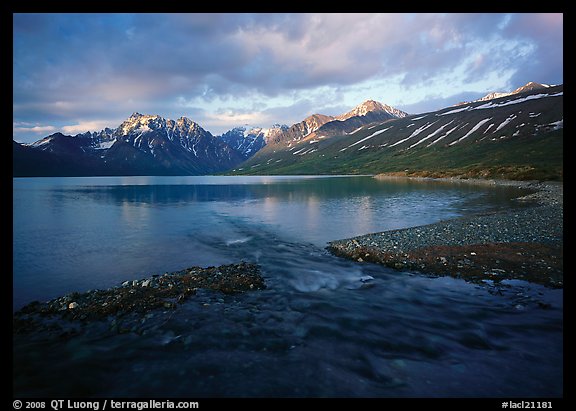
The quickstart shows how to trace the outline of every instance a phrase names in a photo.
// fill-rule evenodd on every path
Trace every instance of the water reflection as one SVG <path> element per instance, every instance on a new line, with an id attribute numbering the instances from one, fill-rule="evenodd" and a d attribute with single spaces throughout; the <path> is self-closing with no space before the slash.
<path id="1" fill-rule="evenodd" d="M 230 202 L 274 198 L 283 201 L 308 201 L 311 197 L 323 201 L 344 198 L 362 198 L 369 199 L 376 195 L 399 200 L 407 194 L 433 195 L 432 200 L 457 196 L 464 199 L 473 208 L 475 204 L 501 206 L 512 198 L 526 193 L 526 190 L 513 187 L 486 186 L 464 183 L 451 183 L 439 181 L 381 180 L 369 177 L 308 178 L 264 177 L 255 178 L 243 177 L 224 177 L 220 180 L 206 177 L 146 177 L 126 177 L 104 184 L 101 180 L 95 184 L 84 178 L 86 184 L 77 183 L 53 188 L 52 195 L 55 201 L 67 198 L 87 197 L 97 201 L 112 203 L 132 203 L 160 205 L 174 205 L 192 202 L 208 202 L 213 201 Z"/>

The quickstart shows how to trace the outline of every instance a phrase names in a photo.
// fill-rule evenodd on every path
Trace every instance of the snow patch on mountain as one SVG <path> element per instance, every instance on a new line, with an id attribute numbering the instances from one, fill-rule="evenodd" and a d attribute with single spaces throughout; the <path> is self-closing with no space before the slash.
<path id="1" fill-rule="evenodd" d="M 376 136 L 385 132 L 391 128 L 393 127 L 391 125 L 390 127 L 380 130 L 379 130 L 364 138 L 340 150 L 341 152 L 346 150 L 347 149 L 357 145 L 363 142 Z"/>
<path id="2" fill-rule="evenodd" d="M 512 91 L 508 92 L 492 92 L 478 99 L 474 100 L 470 102 L 464 102 L 457 105 L 467 104 L 473 102 L 479 102 L 492 100 L 514 95 L 525 92 L 530 91 L 549 88 L 552 87 L 551 85 L 538 83 L 532 81 Z"/>
<path id="3" fill-rule="evenodd" d="M 514 119 L 517 117 L 515 114 L 513 114 L 508 117 L 500 124 L 498 126 L 494 132 L 497 132 L 508 124 Z"/>
<path id="4" fill-rule="evenodd" d="M 416 136 L 422 132 L 423 131 L 435 124 L 437 121 L 431 123 L 427 122 L 422 126 L 414 131 L 411 135 L 405 138 L 398 141 L 389 147 L 393 147 L 402 143 Z"/>
<path id="5" fill-rule="evenodd" d="M 493 118 L 489 117 L 491 118 L 484 119 L 480 121 L 469 131 L 463 136 L 456 140 L 448 144 L 451 146 L 460 142 L 471 135 L 472 134 L 476 131 L 483 125 L 487 122 L 491 120 Z"/>
<path id="6" fill-rule="evenodd" d="M 449 130 L 444 134 L 426 146 L 427 147 L 429 147 L 435 144 L 448 136 L 457 129 L 459 128 L 459 125 L 456 125 L 456 126 Z"/>
<path id="7" fill-rule="evenodd" d="M 548 94 L 544 93 L 529 95 L 525 97 L 515 99 L 502 102 L 491 102 L 472 108 L 473 109 L 489 109 L 497 107 L 501 107 L 509 105 L 522 103 L 526 101 L 543 98 L 549 97 L 553 97 L 562 96 L 564 92 L 558 92 L 560 93 Z"/>
<path id="8" fill-rule="evenodd" d="M 451 121 L 441 126 L 433 132 L 425 137 L 421 139 L 417 142 L 408 147 L 408 149 L 412 148 L 435 136 L 444 130 L 445 126 L 446 127 L 454 122 L 454 120 Z"/>

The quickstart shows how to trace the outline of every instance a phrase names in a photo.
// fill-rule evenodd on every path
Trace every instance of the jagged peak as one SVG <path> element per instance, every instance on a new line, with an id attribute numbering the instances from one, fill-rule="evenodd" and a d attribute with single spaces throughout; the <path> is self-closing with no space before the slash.
<path id="1" fill-rule="evenodd" d="M 120 134 L 125 135 L 135 130 L 148 131 L 158 129 L 165 127 L 170 128 L 170 129 L 175 127 L 187 130 L 194 130 L 202 128 L 195 122 L 184 116 L 182 116 L 175 121 L 170 119 L 168 119 L 156 114 L 143 114 L 135 112 L 116 129 Z"/>
<path id="2" fill-rule="evenodd" d="M 176 122 L 179 125 L 184 125 L 190 127 L 199 127 L 199 125 L 195 122 L 189 118 L 184 116 L 182 116 L 178 118 Z"/>
<path id="3" fill-rule="evenodd" d="M 157 119 L 162 118 L 162 117 L 156 114 L 142 114 L 138 112 L 134 112 L 126 121 L 131 121 L 129 120 L 136 121 L 134 120 L 140 121 L 144 120 Z"/>
<path id="4" fill-rule="evenodd" d="M 189 118 L 185 116 L 182 116 L 177 119 L 177 121 L 179 121 L 189 123 L 194 123 L 194 121 Z"/>
<path id="5" fill-rule="evenodd" d="M 163 119 L 159 115 L 143 114 L 136 112 L 134 112 L 130 117 L 123 122 L 123 124 L 132 124 L 139 123 L 141 124 L 148 121 L 158 119 Z"/>

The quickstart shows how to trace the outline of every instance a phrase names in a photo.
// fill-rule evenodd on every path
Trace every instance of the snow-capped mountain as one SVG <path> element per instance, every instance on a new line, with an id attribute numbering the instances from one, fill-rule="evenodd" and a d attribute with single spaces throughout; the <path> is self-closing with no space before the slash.
<path id="1" fill-rule="evenodd" d="M 294 141 L 299 141 L 319 129 L 321 126 L 334 119 L 332 116 L 330 116 L 319 114 L 314 114 L 307 117 L 300 122 L 294 124 L 287 129 L 268 138 L 267 145 L 271 146 L 277 144 Z"/>
<path id="2" fill-rule="evenodd" d="M 177 158 L 185 162 L 190 158 L 203 167 L 219 169 L 225 168 L 231 162 L 235 162 L 238 157 L 228 146 L 205 130 L 196 123 L 184 116 L 176 120 L 165 119 L 157 115 L 143 115 L 135 112 L 131 117 L 122 123 L 116 130 L 112 136 L 119 142 L 125 143 L 157 158 L 161 161 L 170 161 Z"/>
<path id="3" fill-rule="evenodd" d="M 284 124 L 279 124 L 277 123 L 273 125 L 270 128 L 264 129 L 264 139 L 266 143 L 266 144 L 280 134 L 288 130 L 289 126 L 288 126 Z"/>
<path id="4" fill-rule="evenodd" d="M 481 101 L 485 101 L 503 97 L 505 97 L 512 94 L 511 92 L 492 92 L 476 100 L 474 100 L 474 102 Z M 465 104 L 467 103 L 463 103 L 461 104 Z"/>
<path id="5" fill-rule="evenodd" d="M 276 125 L 268 129 L 257 127 L 238 127 L 216 137 L 188 118 L 166 119 L 160 116 L 135 113 L 117 127 L 70 136 L 58 132 L 29 145 L 13 144 L 13 176 L 52 175 L 183 175 L 210 174 L 233 170 L 240 173 L 277 174 L 350 174 L 413 170 L 458 173 L 463 170 L 481 177 L 486 170 L 517 169 L 533 178 L 550 175 L 562 177 L 563 86 L 548 86 L 532 82 L 509 93 L 492 93 L 481 99 L 428 113 L 409 115 L 392 107 L 370 100 L 339 116 L 315 114 L 289 127 Z"/>
<path id="6" fill-rule="evenodd" d="M 248 129 L 245 127 L 236 127 L 219 136 L 221 139 L 232 148 L 241 154 L 246 159 L 252 156 L 266 144 L 265 137 L 265 130 L 257 127 Z"/>
<path id="7" fill-rule="evenodd" d="M 273 146 L 278 144 L 290 146 L 298 142 L 318 138 L 326 138 L 335 135 L 349 132 L 363 125 L 371 123 L 375 121 L 381 121 L 405 117 L 407 113 L 390 106 L 372 100 L 368 100 L 353 108 L 353 110 L 338 116 L 332 116 L 320 114 L 314 114 L 295 124 L 283 132 L 278 134 L 273 138 L 269 139 L 267 150 L 274 150 Z"/>
<path id="8" fill-rule="evenodd" d="M 234 128 L 224 133 L 219 137 L 231 147 L 242 155 L 246 159 L 247 159 L 254 155 L 270 141 L 280 134 L 288 130 L 288 125 L 275 124 L 268 128 L 243 126 Z"/>
<path id="9" fill-rule="evenodd" d="M 204 174 L 224 171 L 245 160 L 244 156 L 188 118 L 182 117 L 176 120 L 166 119 L 157 115 L 145 115 L 136 112 L 115 129 L 107 128 L 99 132 L 85 133 L 70 137 L 57 132 L 34 143 L 30 147 L 53 155 L 68 163 L 71 170 L 77 169 L 79 173 L 85 175 L 182 174 Z"/>
<path id="10" fill-rule="evenodd" d="M 290 127 L 276 124 L 267 129 L 256 127 L 237 127 L 216 138 L 195 122 L 185 117 L 174 120 L 164 118 L 158 115 L 149 115 L 134 113 L 117 127 L 70 136 L 58 132 L 29 145 L 36 151 L 33 157 L 38 157 L 40 152 L 45 154 L 46 161 L 37 161 L 38 164 L 59 163 L 61 172 L 67 175 L 194 174 L 205 174 L 221 172 L 233 168 L 268 146 L 273 146 L 286 142 L 290 144 L 313 138 L 322 130 L 321 138 L 340 133 L 346 133 L 371 122 L 403 117 L 407 114 L 375 101 L 369 100 L 338 117 L 315 114 Z M 31 151 L 15 149 L 23 164 L 34 165 L 22 158 Z M 44 167 L 54 175 L 54 167 Z M 31 170 L 24 170 L 24 174 L 30 175 Z"/>
<path id="11" fill-rule="evenodd" d="M 471 101 L 473 102 L 486 101 L 490 100 L 509 96 L 529 91 L 543 89 L 551 87 L 550 85 L 542 84 L 534 82 L 528 82 L 527 84 L 509 92 L 492 92 L 478 99 Z M 457 104 L 459 105 L 471 103 L 472 102 L 464 102 Z"/>

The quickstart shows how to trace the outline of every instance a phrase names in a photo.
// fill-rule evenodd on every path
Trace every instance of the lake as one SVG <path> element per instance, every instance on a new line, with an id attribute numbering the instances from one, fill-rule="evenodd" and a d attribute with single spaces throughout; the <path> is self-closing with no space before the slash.
<path id="1" fill-rule="evenodd" d="M 35 373 L 15 376 L 15 391 L 23 395 L 159 396 L 361 396 L 394 397 L 465 396 L 550 397 L 562 395 L 562 291 L 518 281 L 479 285 L 451 278 L 435 278 L 369 264 L 359 264 L 332 256 L 323 249 L 329 241 L 368 233 L 433 223 L 445 219 L 524 206 L 511 200 L 525 192 L 515 188 L 445 183 L 434 181 L 378 180 L 368 176 L 302 177 L 273 177 L 185 176 L 157 177 L 13 178 L 13 310 L 35 300 L 46 300 L 74 291 L 108 288 L 130 279 L 139 279 L 194 266 L 210 266 L 245 261 L 258 263 L 269 287 L 263 291 L 231 296 L 203 291 L 173 312 L 159 312 L 146 317 L 146 332 L 109 335 L 98 328 L 56 346 L 18 340 L 20 364 L 34 364 Z M 89 370 L 72 380 L 55 378 L 79 368 Z M 41 352 L 45 367 L 37 362 Z"/>

